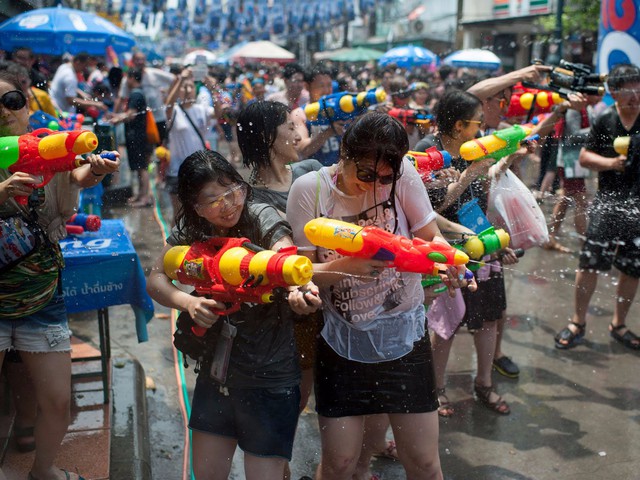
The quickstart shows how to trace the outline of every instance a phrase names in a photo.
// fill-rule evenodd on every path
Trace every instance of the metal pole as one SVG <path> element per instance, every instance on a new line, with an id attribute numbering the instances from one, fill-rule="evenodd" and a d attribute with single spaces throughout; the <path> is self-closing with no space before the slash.
<path id="1" fill-rule="evenodd" d="M 558 60 L 562 59 L 562 50 L 563 40 L 562 36 L 563 30 L 563 19 L 562 19 L 564 7 L 564 0 L 557 0 L 556 21 L 555 29 L 554 34 L 555 40 L 557 44 L 557 50 Z"/>

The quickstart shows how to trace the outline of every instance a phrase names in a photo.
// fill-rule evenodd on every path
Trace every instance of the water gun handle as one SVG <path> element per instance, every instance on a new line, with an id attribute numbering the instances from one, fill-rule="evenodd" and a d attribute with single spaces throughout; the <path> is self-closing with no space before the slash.
<path id="1" fill-rule="evenodd" d="M 441 284 L 443 279 L 438 275 L 431 275 L 425 277 L 421 282 L 422 287 L 426 288 Z M 466 268 L 464 275 L 465 280 L 469 281 L 474 278 L 473 272 Z M 447 290 L 449 287 L 444 286 L 434 290 L 434 293 L 441 293 Z"/>
<path id="2" fill-rule="evenodd" d="M 101 152 L 99 156 L 103 158 L 108 159 L 113 161 L 117 158 L 115 153 L 113 152 Z"/>
<path id="3" fill-rule="evenodd" d="M 514 249 L 513 251 L 516 257 L 519 258 L 523 257 L 525 253 L 525 250 L 521 248 L 516 248 L 518 249 Z M 505 255 L 505 252 L 500 252 L 498 255 L 501 257 Z"/>

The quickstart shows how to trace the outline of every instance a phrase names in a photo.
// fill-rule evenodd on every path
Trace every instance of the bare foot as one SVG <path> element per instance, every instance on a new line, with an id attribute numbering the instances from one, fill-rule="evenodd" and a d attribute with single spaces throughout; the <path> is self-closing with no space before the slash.
<path id="1" fill-rule="evenodd" d="M 571 253 L 571 250 L 567 247 L 561 244 L 556 240 L 552 238 L 550 238 L 550 240 L 546 243 L 541 246 L 546 250 L 553 250 L 557 251 L 561 253 Z"/>

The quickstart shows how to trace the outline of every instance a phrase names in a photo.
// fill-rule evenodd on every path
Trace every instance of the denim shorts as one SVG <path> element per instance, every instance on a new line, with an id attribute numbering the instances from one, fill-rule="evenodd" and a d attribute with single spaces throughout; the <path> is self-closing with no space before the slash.
<path id="1" fill-rule="evenodd" d="M 62 295 L 56 293 L 50 302 L 44 308 L 31 315 L 12 320 L 0 319 L 0 351 L 7 351 L 12 347 L 18 351 L 37 353 L 62 352 L 71 352 L 71 346 L 70 341 L 71 333 L 68 326 L 67 314 Z"/>
<path id="2" fill-rule="evenodd" d="M 253 389 L 225 387 L 200 376 L 195 387 L 189 424 L 190 429 L 197 431 L 236 439 L 240 448 L 245 452 L 258 457 L 279 457 L 291 461 L 293 444 L 299 413 L 300 393 L 299 386 L 275 388 L 257 388 Z"/>

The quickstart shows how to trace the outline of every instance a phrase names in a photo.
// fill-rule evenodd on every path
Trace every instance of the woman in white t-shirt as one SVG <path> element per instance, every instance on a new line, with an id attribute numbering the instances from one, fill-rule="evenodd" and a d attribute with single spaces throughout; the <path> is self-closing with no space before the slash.
<path id="1" fill-rule="evenodd" d="M 363 424 L 366 415 L 389 413 L 399 457 L 410 479 L 442 479 L 438 449 L 438 415 L 430 343 L 425 331 L 424 297 L 419 274 L 398 271 L 377 260 L 338 256 L 334 251 L 314 246 L 304 235 L 304 226 L 309 220 L 323 216 L 363 225 L 374 225 L 396 234 L 445 242 L 438 229 L 428 196 L 417 171 L 403 157 L 408 149 L 407 133 L 398 121 L 383 113 L 371 112 L 357 118 L 346 131 L 342 141 L 338 163 L 304 175 L 294 182 L 288 196 L 287 219 L 292 226 L 294 243 L 314 262 L 314 281 L 319 287 L 324 306 L 324 324 L 317 349 L 315 391 L 322 443 L 322 456 L 315 479 L 352 479 L 363 442 Z M 461 275 L 464 270 L 449 267 L 445 282 L 453 288 L 467 285 Z"/>
<path id="2" fill-rule="evenodd" d="M 188 156 L 195 152 L 209 147 L 206 141 L 207 131 L 210 124 L 210 119 L 214 117 L 214 108 L 196 103 L 196 90 L 192 72 L 190 68 L 185 68 L 177 77 L 166 99 L 166 103 L 168 142 L 170 153 L 170 159 L 165 178 L 165 185 L 171 199 L 173 209 L 172 224 L 180 206 L 177 193 L 178 179 L 178 172 L 181 165 Z M 204 85 L 208 88 L 214 88 L 215 82 L 211 77 L 205 77 Z"/>

